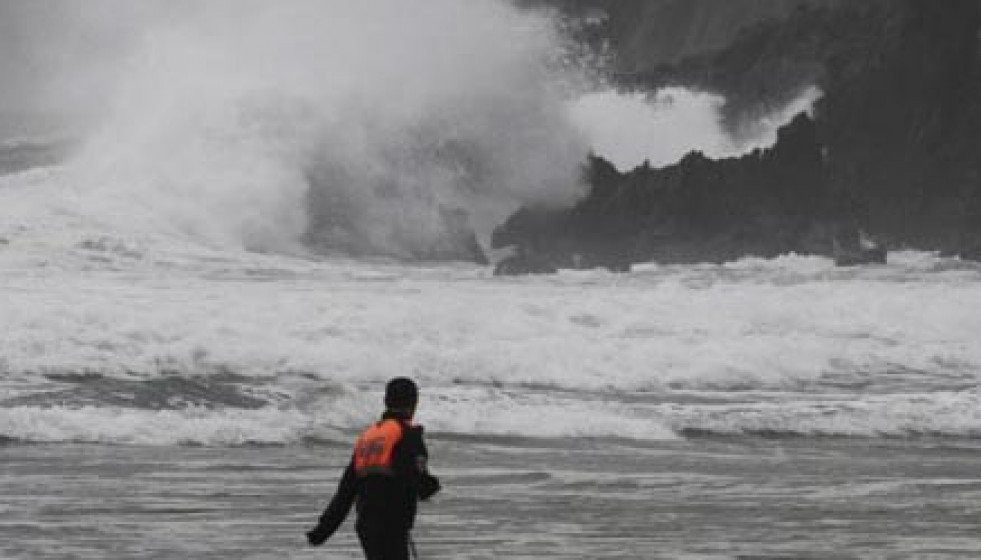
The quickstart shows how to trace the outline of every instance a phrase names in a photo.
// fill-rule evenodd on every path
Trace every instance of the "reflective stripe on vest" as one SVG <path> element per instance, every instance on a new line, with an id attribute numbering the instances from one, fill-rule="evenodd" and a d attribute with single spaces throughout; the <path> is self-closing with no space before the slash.
<path id="1" fill-rule="evenodd" d="M 385 474 L 392 474 L 394 448 L 401 439 L 403 430 L 400 422 L 393 419 L 386 419 L 377 423 L 363 432 L 358 439 L 355 448 L 354 457 L 356 473 L 360 476 L 376 473 Z"/>

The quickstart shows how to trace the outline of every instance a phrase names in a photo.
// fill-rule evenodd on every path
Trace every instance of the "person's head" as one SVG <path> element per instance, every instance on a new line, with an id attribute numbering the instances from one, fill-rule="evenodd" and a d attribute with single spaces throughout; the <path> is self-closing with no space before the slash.
<path id="1" fill-rule="evenodd" d="M 415 383 L 411 379 L 404 377 L 398 377 L 389 381 L 386 386 L 384 402 L 388 411 L 399 413 L 407 418 L 411 418 L 414 414 L 418 400 L 418 389 Z"/>

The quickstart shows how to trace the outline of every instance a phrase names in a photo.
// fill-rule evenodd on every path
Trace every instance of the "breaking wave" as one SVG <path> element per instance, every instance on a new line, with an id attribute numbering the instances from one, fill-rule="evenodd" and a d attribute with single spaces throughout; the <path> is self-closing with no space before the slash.
<path id="1" fill-rule="evenodd" d="M 814 90 L 736 145 L 718 126 L 718 97 L 678 89 L 642 99 L 585 83 L 578 69 L 563 62 L 564 40 L 547 14 L 520 11 L 502 2 L 457 0 L 269 3 L 220 1 L 182 3 L 163 18 L 150 9 L 107 78 L 104 117 L 64 167 L 45 168 L 18 143 L 0 147 L 21 174 L 0 177 L 0 289 L 11 297 L 0 298 L 0 441 L 231 445 L 344 441 L 379 412 L 379 387 L 393 375 L 412 375 L 425 387 L 420 420 L 436 433 L 502 436 L 666 439 L 699 434 L 890 436 L 919 435 L 979 437 L 980 316 L 965 302 L 978 301 L 981 272 L 976 266 L 927 254 L 892 252 L 888 266 L 838 270 L 828 259 L 797 257 L 697 266 L 640 265 L 629 275 L 566 271 L 553 277 L 492 279 L 484 268 L 310 258 L 310 252 L 382 255 L 419 260 L 465 257 L 518 204 L 568 204 L 581 194 L 578 169 L 590 147 L 624 165 L 669 163 L 690 148 L 726 156 L 764 142 L 786 116 L 814 101 Z"/>
<path id="2" fill-rule="evenodd" d="M 720 97 L 674 88 L 647 98 L 608 90 L 600 81 L 551 13 L 517 9 L 508 2 L 439 0 L 409 4 L 398 0 L 269 2 L 212 0 L 192 3 L 150 3 L 134 11 L 132 27 L 94 52 L 72 55 L 82 76 L 63 75 L 52 82 L 92 88 L 91 73 L 99 76 L 100 109 L 80 120 L 88 123 L 64 173 L 55 178 L 51 204 L 123 236 L 160 234 L 222 248 L 293 254 L 379 255 L 414 260 L 473 260 L 495 227 L 521 205 L 565 206 L 582 196 L 581 167 L 591 149 L 623 165 L 671 163 L 689 150 L 700 149 L 712 155 L 731 155 L 769 141 L 786 114 L 762 123 L 752 140 L 732 141 L 719 126 Z M 113 9 L 60 15 L 62 21 L 85 20 L 89 36 L 99 29 L 114 29 Z"/>
<path id="3" fill-rule="evenodd" d="M 251 255 L 238 260 L 194 256 L 177 263 L 106 242 L 85 243 L 70 254 L 19 267 L 32 242 L 16 237 L 0 254 L 4 269 L 3 290 L 17 296 L 1 299 L 0 437 L 17 441 L 224 445 L 277 444 L 341 440 L 379 414 L 381 387 L 390 376 L 411 375 L 424 387 L 419 421 L 437 433 L 532 437 L 615 437 L 643 440 L 710 434 L 874 437 L 932 435 L 970 438 L 981 436 L 979 316 L 963 302 L 977 299 L 981 270 L 976 265 L 920 253 L 893 253 L 887 266 L 841 270 L 822 257 L 750 259 L 724 265 L 646 266 L 621 277 L 599 272 L 570 272 L 547 278 L 493 279 L 483 269 L 455 266 L 426 268 L 341 261 L 318 262 L 273 255 Z"/>
<path id="4" fill-rule="evenodd" d="M 579 75 L 561 60 L 565 40 L 546 14 L 519 10 L 504 2 L 439 0 L 411 4 L 395 0 L 355 2 L 234 2 L 218 0 L 195 5 L 145 31 L 119 75 L 105 119 L 73 163 L 76 181 L 88 194 L 89 210 L 100 216 L 111 214 L 125 225 L 175 233 L 219 245 L 266 251 L 296 252 L 311 247 L 318 251 L 424 258 L 465 256 L 474 233 L 485 234 L 523 203 L 568 204 L 580 193 L 579 169 L 588 145 L 568 120 L 563 105 Z M 106 201 L 126 206 L 125 213 L 100 211 Z"/>

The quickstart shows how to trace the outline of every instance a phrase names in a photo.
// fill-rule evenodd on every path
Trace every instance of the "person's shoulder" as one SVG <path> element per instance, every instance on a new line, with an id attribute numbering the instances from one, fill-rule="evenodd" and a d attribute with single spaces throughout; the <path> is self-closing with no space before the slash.
<path id="1" fill-rule="evenodd" d="M 424 427 L 420 425 L 407 424 L 403 433 L 403 439 L 407 446 L 412 450 L 425 449 L 424 436 Z"/>
<path id="2" fill-rule="evenodd" d="M 417 424 L 407 424 L 405 430 L 405 435 L 408 437 L 417 437 L 421 439 L 424 433 L 424 426 Z"/>

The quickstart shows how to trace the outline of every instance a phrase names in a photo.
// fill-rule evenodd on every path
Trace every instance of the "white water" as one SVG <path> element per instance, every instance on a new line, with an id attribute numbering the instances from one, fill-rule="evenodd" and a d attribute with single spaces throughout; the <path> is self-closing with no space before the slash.
<path id="1" fill-rule="evenodd" d="M 103 216 L 102 206 L 108 198 L 120 207 L 115 226 L 183 235 L 224 247 L 296 252 L 305 233 L 312 233 L 320 251 L 347 250 L 409 258 L 453 241 L 455 229 L 446 223 L 445 212 L 459 212 L 482 237 L 522 203 L 570 204 L 582 190 L 577 176 L 588 145 L 565 115 L 563 104 L 578 76 L 575 70 L 558 66 L 563 41 L 550 18 L 493 1 L 463 2 L 447 0 L 410 4 L 395 0 L 356 2 L 232 2 L 219 0 L 187 6 L 158 25 L 148 25 L 117 72 L 103 120 L 73 162 L 74 179 L 92 211 Z"/>
<path id="2" fill-rule="evenodd" d="M 575 177 L 589 145 L 606 146 L 622 166 L 642 157 L 661 164 L 692 148 L 735 150 L 718 128 L 716 99 L 675 89 L 674 103 L 651 106 L 629 96 L 584 91 L 575 70 L 552 64 L 561 43 L 547 17 L 517 12 L 500 3 L 439 0 L 412 7 L 393 0 L 344 5 L 310 2 L 279 4 L 192 4 L 151 25 L 115 75 L 105 120 L 67 166 L 0 178 L 0 437 L 25 440 L 175 444 L 292 443 L 359 427 L 378 413 L 380 384 L 394 375 L 412 375 L 425 387 L 420 420 L 442 432 L 551 437 L 575 435 L 662 439 L 690 430 L 860 435 L 930 433 L 971 436 L 981 433 L 978 393 L 981 321 L 971 305 L 981 300 L 978 268 L 921 254 L 895 254 L 887 267 L 838 271 L 825 259 L 796 257 L 715 266 L 647 267 L 624 277 L 589 271 L 526 279 L 491 279 L 488 270 L 464 265 L 427 266 L 311 257 L 300 239 L 317 217 L 341 221 L 318 232 L 331 242 L 385 255 L 406 256 L 444 240 L 441 210 L 463 209 L 476 231 L 485 233 L 519 203 L 570 203 L 580 190 Z M 761 128 L 771 134 L 780 116 Z M 308 192 L 330 195 L 311 203 Z"/>
<path id="3" fill-rule="evenodd" d="M 640 93 L 620 93 L 614 90 L 597 91 L 579 97 L 569 105 L 571 118 L 591 142 L 592 149 L 606 158 L 623 172 L 645 163 L 657 167 L 674 164 L 688 153 L 696 150 L 712 158 L 735 157 L 756 149 L 772 146 L 776 142 L 777 129 L 802 111 L 810 113 L 821 92 L 816 88 L 808 88 L 785 107 L 780 108 L 745 130 L 741 138 L 733 138 L 727 134 L 721 122 L 721 112 L 726 100 L 719 95 L 673 87 L 660 90 L 651 95 Z"/>
<path id="4" fill-rule="evenodd" d="M 37 441 L 236 444 L 250 441 L 288 443 L 311 437 L 333 439 L 338 431 L 358 427 L 378 413 L 380 384 L 394 375 L 412 375 L 425 387 L 420 419 L 431 429 L 445 432 L 554 437 L 576 435 L 664 439 L 691 428 L 716 432 L 773 431 L 803 434 L 892 435 L 929 432 L 973 436 L 981 434 L 978 381 L 981 364 L 981 319 L 969 303 L 981 301 L 981 269 L 919 253 L 895 253 L 889 266 L 838 270 L 826 259 L 789 256 L 772 261 L 748 260 L 721 266 L 646 267 L 625 276 L 596 272 L 567 272 L 551 278 L 493 279 L 485 269 L 461 265 L 427 267 L 340 260 L 322 261 L 212 249 L 171 237 L 114 235 L 48 206 L 45 219 L 27 219 L 57 182 L 57 172 L 39 172 L 33 184 L 22 176 L 0 188 L 5 216 L 0 262 L 2 377 L 0 388 L 0 436 Z M 226 371 L 240 376 L 218 391 L 241 391 L 266 403 L 257 410 L 192 399 L 178 387 L 163 410 L 150 409 L 137 398 L 121 403 L 106 396 L 98 381 L 44 376 L 85 372 L 131 382 L 116 394 L 165 378 L 218 378 Z"/>
<path id="5" fill-rule="evenodd" d="M 579 170 L 590 148 L 622 165 L 668 164 L 694 148 L 712 155 L 733 155 L 770 142 L 787 115 L 777 114 L 748 141 L 729 140 L 718 125 L 720 97 L 673 88 L 659 93 L 653 102 L 590 85 L 589 72 L 568 61 L 567 41 L 547 14 L 517 10 L 505 2 L 438 0 L 411 5 L 399 0 L 373 0 L 355 3 L 302 0 L 286 3 L 216 0 L 126 7 L 127 23 L 120 23 L 117 4 L 104 0 L 84 9 L 61 4 L 48 16 L 25 9 L 22 23 L 71 53 L 71 65 L 50 62 L 49 45 L 34 45 L 34 55 L 21 63 L 51 66 L 43 96 L 47 103 L 84 113 L 71 121 L 89 123 L 64 179 L 71 192 L 58 195 L 72 211 L 121 231 L 183 237 L 217 247 L 282 252 L 352 253 L 414 258 L 462 244 L 471 229 L 485 242 L 493 228 L 523 204 L 568 205 L 584 192 Z M 75 45 L 73 37 L 91 37 L 89 49 Z"/>

